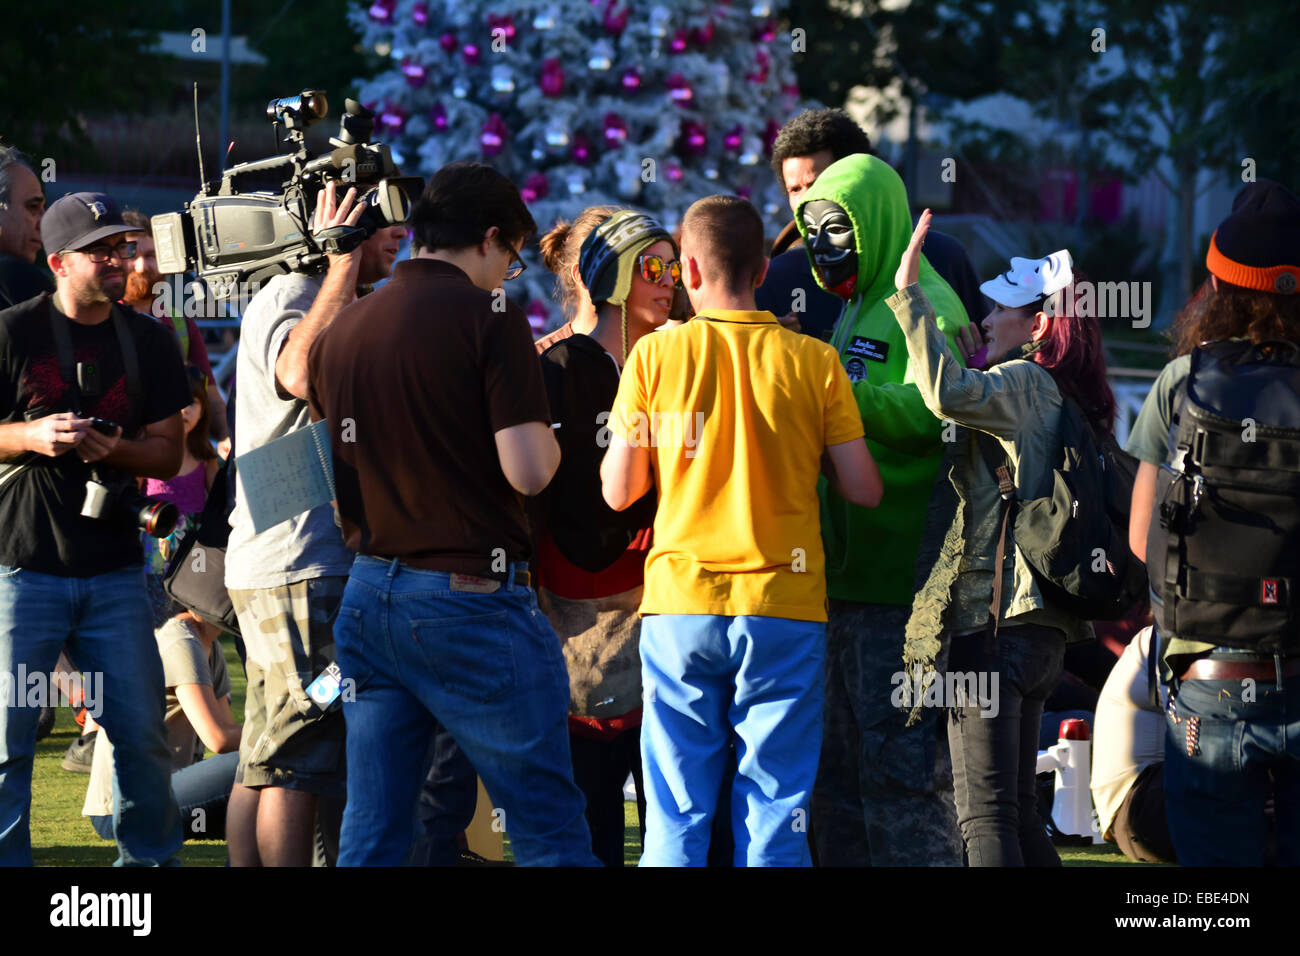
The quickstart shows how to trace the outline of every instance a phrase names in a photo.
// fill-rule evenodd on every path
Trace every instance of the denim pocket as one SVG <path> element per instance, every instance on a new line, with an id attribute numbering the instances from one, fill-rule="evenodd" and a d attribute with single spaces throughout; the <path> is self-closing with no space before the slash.
<path id="1" fill-rule="evenodd" d="M 510 693 L 516 686 L 515 656 L 508 611 L 454 617 L 411 621 L 411 637 L 438 682 L 449 692 L 483 703 L 494 701 Z"/>
<path id="2" fill-rule="evenodd" d="M 354 697 L 356 693 L 367 685 L 374 672 L 373 667 L 367 659 L 367 654 L 363 642 L 363 620 L 361 611 L 357 608 L 344 606 L 339 608 L 334 626 L 335 649 L 336 659 L 341 672 L 344 704 Z"/>

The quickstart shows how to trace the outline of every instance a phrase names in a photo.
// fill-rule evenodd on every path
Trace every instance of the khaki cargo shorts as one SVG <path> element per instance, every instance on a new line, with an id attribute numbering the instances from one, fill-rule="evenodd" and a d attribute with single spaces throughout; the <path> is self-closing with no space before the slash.
<path id="1" fill-rule="evenodd" d="M 251 788 L 274 786 L 340 797 L 346 795 L 345 728 L 339 699 L 322 709 L 305 690 L 335 659 L 333 628 L 347 580 L 345 575 L 315 578 L 273 588 L 249 590 L 229 589 L 245 646 L 247 684 L 243 730 L 235 782 Z"/>

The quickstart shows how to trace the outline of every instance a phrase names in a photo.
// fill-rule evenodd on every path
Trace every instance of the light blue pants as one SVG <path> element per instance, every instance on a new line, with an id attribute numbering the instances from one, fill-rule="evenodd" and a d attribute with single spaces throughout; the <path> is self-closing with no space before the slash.
<path id="1" fill-rule="evenodd" d="M 653 615 L 643 618 L 640 643 L 645 701 L 641 739 L 647 804 L 645 850 L 640 862 L 645 866 L 705 866 L 711 824 L 722 782 L 728 741 L 735 740 L 738 768 L 731 796 L 736 866 L 810 866 L 807 829 L 809 802 L 816 775 L 821 741 L 824 686 L 825 624 L 769 617 L 694 615 Z"/>

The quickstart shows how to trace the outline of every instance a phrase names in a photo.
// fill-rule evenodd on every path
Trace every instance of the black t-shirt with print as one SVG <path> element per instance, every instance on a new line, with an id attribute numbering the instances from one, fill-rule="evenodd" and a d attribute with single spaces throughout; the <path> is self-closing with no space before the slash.
<path id="1" fill-rule="evenodd" d="M 129 520 L 92 519 L 80 515 L 92 466 L 82 462 L 74 449 L 60 456 L 27 455 L 15 461 L 31 459 L 33 464 L 0 487 L 0 564 L 64 577 L 86 577 L 116 570 L 143 560 L 139 528 Z M 83 399 L 80 413 L 122 425 L 124 438 L 137 437 L 142 427 L 166 419 L 190 404 L 190 391 L 175 339 L 159 322 L 119 305 L 112 306 L 124 315 L 137 353 L 143 399 L 136 403 L 128 394 L 120 346 L 112 319 L 90 326 L 68 321 L 75 361 L 99 366 L 100 397 Z M 44 409 L 47 414 L 74 410 L 70 388 L 62 379 L 51 327 L 52 297 L 45 295 L 0 312 L 0 423 L 23 422 L 29 409 Z"/>

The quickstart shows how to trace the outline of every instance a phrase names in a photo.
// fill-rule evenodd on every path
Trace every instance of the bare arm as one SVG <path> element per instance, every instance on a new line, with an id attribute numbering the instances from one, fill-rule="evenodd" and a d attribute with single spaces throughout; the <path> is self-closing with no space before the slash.
<path id="1" fill-rule="evenodd" d="M 551 427 L 542 422 L 529 422 L 502 429 L 494 433 L 499 461 L 507 480 L 515 490 L 526 496 L 538 495 L 549 484 L 560 463 L 560 449 Z"/>
<path id="2" fill-rule="evenodd" d="M 822 468 L 833 490 L 844 500 L 864 508 L 874 508 L 879 505 L 883 494 L 883 485 L 878 467 L 870 453 L 864 438 L 859 438 L 847 442 L 826 446 L 822 461 Z"/>
<path id="3" fill-rule="evenodd" d="M 28 452 L 54 457 L 80 445 L 86 433 L 90 431 L 89 420 L 78 418 L 74 413 L 66 412 L 48 416 L 28 422 L 24 421 L 0 425 L 0 461 L 6 461 Z"/>
<path id="4" fill-rule="evenodd" d="M 310 348 L 317 337 L 355 297 L 361 254 L 359 247 L 346 254 L 329 257 L 329 267 L 320 291 L 307 315 L 290 331 L 275 364 L 275 374 L 278 387 L 288 394 L 305 401 L 308 396 L 307 359 Z M 314 232 L 340 225 L 354 225 L 366 207 L 364 202 L 352 207 L 356 194 L 355 188 L 350 188 L 342 203 L 336 207 L 336 184 L 331 181 L 316 208 Z"/>
<path id="5" fill-rule="evenodd" d="M 177 697 L 187 718 L 206 747 L 214 753 L 225 753 L 238 749 L 243 727 L 235 722 L 227 698 L 216 699 L 212 686 L 205 684 L 182 684 L 175 688 Z"/>
<path id="6" fill-rule="evenodd" d="M 623 511 L 639 500 L 653 488 L 649 448 L 631 443 L 616 435 L 611 435 L 610 445 L 601 463 L 602 494 L 607 504 L 615 511 Z"/>
<path id="7" fill-rule="evenodd" d="M 1154 506 L 1158 466 L 1146 462 L 1140 462 L 1135 478 L 1131 501 L 1129 535 L 1129 548 L 1137 558 L 1145 563 L 1146 557 L 1147 536 Z"/>

